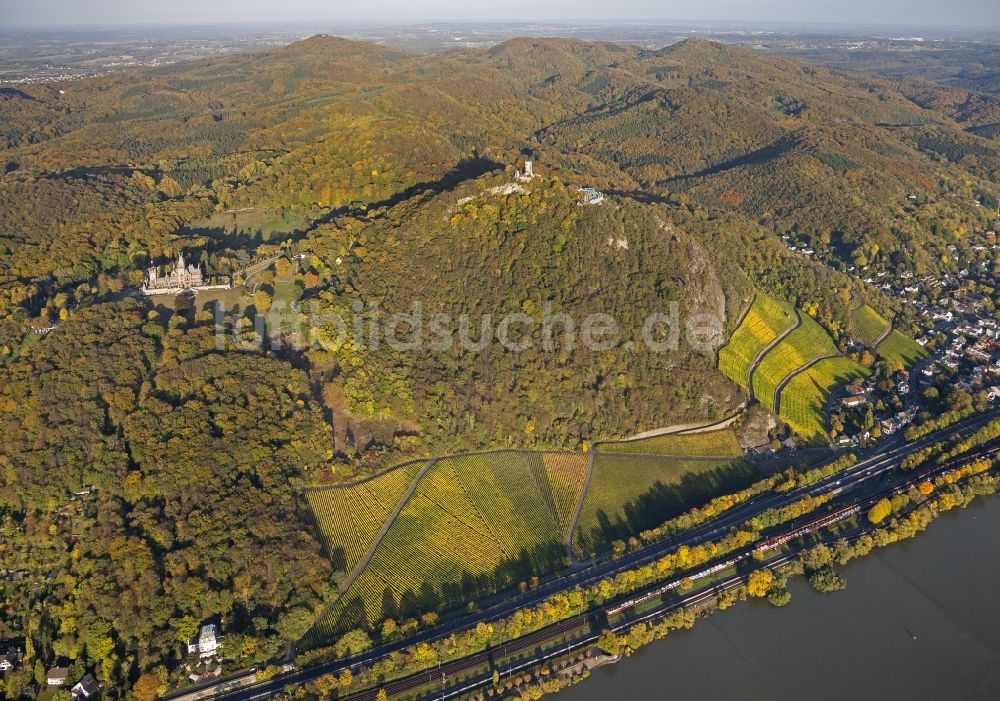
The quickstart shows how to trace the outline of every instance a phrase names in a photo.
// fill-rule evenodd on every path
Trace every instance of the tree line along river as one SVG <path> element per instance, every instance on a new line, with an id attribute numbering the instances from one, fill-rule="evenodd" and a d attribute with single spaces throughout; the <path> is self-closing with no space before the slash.
<path id="1" fill-rule="evenodd" d="M 562 701 L 605 701 L 611 699 L 767 699 L 797 698 L 851 700 L 1000 699 L 1000 496 L 979 498 L 966 509 L 947 512 L 916 538 L 879 550 L 840 569 L 849 582 L 847 590 L 828 595 L 818 594 L 801 577 L 790 579 L 791 604 L 779 610 L 758 599 L 698 620 L 692 630 L 674 632 L 615 665 L 599 668 L 588 680 L 560 694 Z"/>

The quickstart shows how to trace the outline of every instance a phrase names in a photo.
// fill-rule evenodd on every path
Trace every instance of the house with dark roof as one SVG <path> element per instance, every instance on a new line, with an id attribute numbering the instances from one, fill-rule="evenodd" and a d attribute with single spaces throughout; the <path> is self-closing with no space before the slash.
<path id="1" fill-rule="evenodd" d="M 71 694 L 74 701 L 78 701 L 82 699 L 88 699 L 96 694 L 100 688 L 99 684 L 91 673 L 87 673 L 80 681 L 71 688 Z"/>
<path id="2" fill-rule="evenodd" d="M 0 652 L 0 673 L 4 673 L 16 669 L 21 662 L 23 656 L 20 648 L 12 647 Z"/>

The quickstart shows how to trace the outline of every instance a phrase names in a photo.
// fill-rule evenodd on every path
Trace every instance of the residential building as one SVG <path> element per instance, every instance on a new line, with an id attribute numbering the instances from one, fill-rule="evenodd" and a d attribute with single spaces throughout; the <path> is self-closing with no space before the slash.
<path id="1" fill-rule="evenodd" d="M 220 638 L 216 624 L 206 624 L 201 627 L 199 636 L 188 644 L 188 654 L 198 654 L 203 657 L 213 656 L 219 648 Z"/>
<path id="2" fill-rule="evenodd" d="M 48 686 L 63 686 L 67 680 L 69 672 L 68 668 L 56 666 L 48 670 L 46 677 L 46 682 Z"/>
<path id="3" fill-rule="evenodd" d="M 100 686 L 94 677 L 91 673 L 87 673 L 78 683 L 71 688 L 71 694 L 74 701 L 78 701 L 81 699 L 88 699 L 96 694 L 99 690 Z"/>
<path id="4" fill-rule="evenodd" d="M 0 672 L 6 672 L 14 670 L 21 663 L 22 657 L 22 652 L 20 648 L 14 648 L 12 647 L 0 653 Z"/>

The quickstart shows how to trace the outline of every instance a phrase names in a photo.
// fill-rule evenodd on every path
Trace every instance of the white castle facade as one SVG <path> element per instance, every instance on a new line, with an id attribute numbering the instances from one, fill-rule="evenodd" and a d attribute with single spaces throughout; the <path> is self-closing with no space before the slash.
<path id="1" fill-rule="evenodd" d="M 179 254 L 174 268 L 169 274 L 161 276 L 158 271 L 156 266 L 152 266 L 147 269 L 142 290 L 146 295 L 178 293 L 185 290 L 214 289 L 226 289 L 230 285 L 207 285 L 204 274 L 199 266 L 185 263 L 183 255 Z"/>

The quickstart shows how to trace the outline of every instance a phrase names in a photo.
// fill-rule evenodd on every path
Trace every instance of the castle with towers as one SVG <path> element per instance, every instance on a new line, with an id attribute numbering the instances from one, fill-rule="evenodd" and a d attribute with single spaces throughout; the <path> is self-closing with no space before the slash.
<path id="1" fill-rule="evenodd" d="M 192 264 L 185 264 L 183 255 L 179 254 L 174 268 L 168 275 L 160 276 L 156 266 L 149 267 L 146 272 L 144 285 L 142 289 L 145 294 L 161 294 L 205 287 L 205 277 L 200 267 Z"/>

